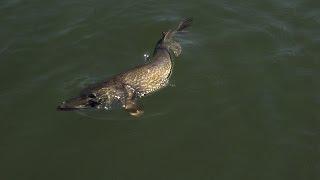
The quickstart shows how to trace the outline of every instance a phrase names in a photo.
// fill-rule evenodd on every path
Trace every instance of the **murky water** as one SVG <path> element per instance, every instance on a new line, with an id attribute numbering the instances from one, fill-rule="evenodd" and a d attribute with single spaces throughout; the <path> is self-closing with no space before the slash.
<path id="1" fill-rule="evenodd" d="M 241 1 L 208 0 L 204 1 L 113 1 L 91 0 L 47 1 L 1 0 L 0 5 L 0 118 L 0 178 L 4 180 L 27 179 L 198 179 L 282 179 L 320 179 L 320 172 L 320 60 L 320 3 L 316 1 L 297 0 Z M 64 99 L 74 95 L 87 85 L 99 81 L 133 66 L 144 62 L 143 54 L 152 52 L 155 43 L 162 32 L 175 25 L 182 17 L 194 17 L 194 24 L 190 31 L 180 38 L 184 49 L 181 57 L 176 60 L 170 87 L 142 100 L 145 112 L 144 116 L 138 120 L 131 117 L 121 110 L 109 111 L 60 112 L 54 109 Z"/>

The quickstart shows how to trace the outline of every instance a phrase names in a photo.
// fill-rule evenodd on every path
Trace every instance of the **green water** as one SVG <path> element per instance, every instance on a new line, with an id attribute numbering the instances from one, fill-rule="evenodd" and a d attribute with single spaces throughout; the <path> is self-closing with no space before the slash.
<path id="1" fill-rule="evenodd" d="M 156 1 L 70 0 L 66 1 L 50 0 L 0 0 L 0 180 L 70 180 L 75 179 L 158 180 L 210 180 L 214 179 L 221 180 L 313 180 L 320 179 L 320 44 L 320 1 L 295 0 L 243 1 L 205 0 L 201 1 Z M 54 109 L 62 101 L 74 95 L 87 85 L 101 80 L 138 64 L 144 63 L 143 54 L 152 52 L 155 43 L 162 32 L 175 25 L 182 17 L 194 17 L 194 24 L 187 34 L 180 37 L 184 54 L 176 60 L 170 87 L 142 100 L 145 113 L 138 121 L 120 110 L 108 111 L 59 112 Z"/>

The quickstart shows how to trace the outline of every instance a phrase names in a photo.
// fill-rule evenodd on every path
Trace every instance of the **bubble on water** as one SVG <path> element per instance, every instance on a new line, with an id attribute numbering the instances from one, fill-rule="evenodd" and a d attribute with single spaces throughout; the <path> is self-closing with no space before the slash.
<path id="1" fill-rule="evenodd" d="M 147 61 L 149 60 L 149 56 L 151 56 L 147 53 L 143 53 L 145 54 L 142 56 L 144 56 L 144 60 Z"/>

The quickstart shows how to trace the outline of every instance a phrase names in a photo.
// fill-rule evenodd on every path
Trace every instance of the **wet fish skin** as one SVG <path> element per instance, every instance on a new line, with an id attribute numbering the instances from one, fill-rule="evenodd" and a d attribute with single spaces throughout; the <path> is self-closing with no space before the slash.
<path id="1" fill-rule="evenodd" d="M 105 81 L 91 86 L 82 91 L 79 96 L 63 102 L 57 109 L 62 111 L 95 108 L 99 109 L 102 108 L 109 109 L 114 105 L 120 105 L 133 116 L 142 116 L 143 111 L 140 105 L 138 105 L 137 100 L 142 97 L 153 93 L 167 86 L 172 70 L 173 65 L 172 63 L 173 57 L 178 57 L 182 51 L 181 45 L 174 39 L 175 34 L 180 32 L 191 25 L 192 19 L 188 18 L 181 21 L 176 28 L 163 33 L 161 39 L 156 44 L 153 55 L 147 63 L 137 66 L 112 77 Z"/>

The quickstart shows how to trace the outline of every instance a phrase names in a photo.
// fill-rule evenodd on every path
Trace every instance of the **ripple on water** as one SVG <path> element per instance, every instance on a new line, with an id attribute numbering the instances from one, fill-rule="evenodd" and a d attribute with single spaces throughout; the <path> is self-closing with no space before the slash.
<path id="1" fill-rule="evenodd" d="M 17 5 L 23 1 L 21 0 L 6 0 L 8 1 L 4 1 L 0 2 L 0 9 L 4 9 L 12 7 L 19 6 Z"/>
<path id="2" fill-rule="evenodd" d="M 87 75 L 79 75 L 76 77 L 72 77 L 72 78 L 68 80 L 64 80 L 63 84 L 61 85 L 60 90 L 65 93 L 67 93 L 74 92 L 76 88 L 79 91 L 87 87 L 92 84 L 96 83 L 97 82 L 97 78 Z"/>
<path id="3" fill-rule="evenodd" d="M 6 46 L 0 47 L 0 58 L 2 54 L 3 56 L 9 49 L 11 45 L 12 43 L 13 45 L 13 41 L 10 42 L 5 45 Z"/>
<path id="4" fill-rule="evenodd" d="M 144 112 L 144 114 L 140 117 L 136 117 L 130 116 L 124 109 L 117 107 L 119 108 L 108 109 L 110 110 L 100 109 L 90 109 L 86 110 L 76 111 L 75 112 L 81 116 L 88 118 L 88 120 L 94 120 L 113 121 L 126 121 L 139 120 L 148 119 L 156 117 L 160 117 L 168 115 L 172 110 L 168 108 L 164 109 L 160 112 L 154 112 L 150 111 Z M 143 99 L 141 99 L 142 102 L 140 103 L 143 103 Z"/>
<path id="5" fill-rule="evenodd" d="M 278 60 L 288 60 L 286 59 L 290 57 L 301 56 L 302 54 L 303 47 L 301 45 L 298 45 L 294 46 L 284 47 L 276 49 L 272 56 L 273 59 L 277 61 Z"/>
<path id="6" fill-rule="evenodd" d="M 305 18 L 314 20 L 315 22 L 319 24 L 320 22 L 320 12 L 317 8 L 316 10 L 311 10 L 305 13 Z"/>

